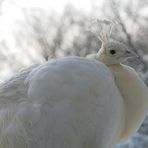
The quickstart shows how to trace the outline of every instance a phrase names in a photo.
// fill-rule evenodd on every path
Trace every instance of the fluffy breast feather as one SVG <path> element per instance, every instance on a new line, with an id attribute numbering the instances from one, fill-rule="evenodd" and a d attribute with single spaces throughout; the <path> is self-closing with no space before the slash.
<path id="1" fill-rule="evenodd" d="M 125 139 L 127 139 L 133 135 L 138 129 L 142 123 L 148 110 L 147 105 L 148 107 L 148 90 L 146 86 L 143 81 L 139 78 L 138 74 L 136 73 L 134 69 L 128 66 L 121 64 L 122 65 L 118 65 L 110 66 L 110 68 L 113 73 L 115 77 L 116 84 L 118 87 L 123 98 L 124 103 L 125 105 L 126 125 L 124 133 L 122 138 Z"/>

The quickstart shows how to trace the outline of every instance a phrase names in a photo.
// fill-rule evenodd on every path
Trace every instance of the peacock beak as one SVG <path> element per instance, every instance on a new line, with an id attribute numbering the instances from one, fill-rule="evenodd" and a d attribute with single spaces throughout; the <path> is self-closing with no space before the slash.
<path id="1" fill-rule="evenodd" d="M 137 53 L 133 51 L 129 50 L 126 50 L 125 57 L 139 57 Z"/>

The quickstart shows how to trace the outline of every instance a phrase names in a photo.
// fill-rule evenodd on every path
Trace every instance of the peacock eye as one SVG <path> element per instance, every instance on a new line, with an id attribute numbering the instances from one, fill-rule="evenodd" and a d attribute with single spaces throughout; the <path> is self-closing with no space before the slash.
<path id="1" fill-rule="evenodd" d="M 110 50 L 110 54 L 114 55 L 115 53 L 116 55 L 116 51 L 114 50 Z"/>

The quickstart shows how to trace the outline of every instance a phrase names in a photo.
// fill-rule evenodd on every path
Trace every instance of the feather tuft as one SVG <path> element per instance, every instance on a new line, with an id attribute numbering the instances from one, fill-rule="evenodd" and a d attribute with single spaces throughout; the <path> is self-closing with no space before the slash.
<path id="1" fill-rule="evenodd" d="M 98 19 L 94 21 L 89 28 L 89 30 L 95 34 L 101 41 L 102 43 L 106 43 L 109 42 L 113 27 L 117 24 L 116 23 L 108 20 L 100 20 Z"/>

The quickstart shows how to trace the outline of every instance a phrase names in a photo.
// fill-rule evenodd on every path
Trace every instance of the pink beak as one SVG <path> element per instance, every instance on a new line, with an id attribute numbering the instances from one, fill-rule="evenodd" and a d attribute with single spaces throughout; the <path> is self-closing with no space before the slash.
<path id="1" fill-rule="evenodd" d="M 128 57 L 139 57 L 137 53 L 133 51 L 129 50 L 126 50 L 125 56 Z"/>

